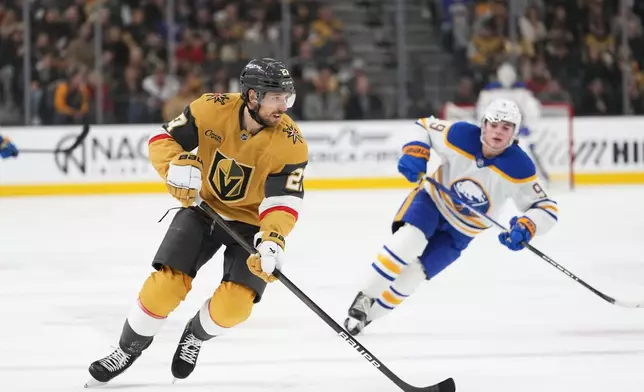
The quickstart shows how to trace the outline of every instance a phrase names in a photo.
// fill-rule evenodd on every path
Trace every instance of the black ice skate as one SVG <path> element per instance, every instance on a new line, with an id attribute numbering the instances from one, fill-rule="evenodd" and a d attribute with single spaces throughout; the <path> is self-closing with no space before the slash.
<path id="1" fill-rule="evenodd" d="M 109 355 L 92 363 L 89 368 L 89 372 L 92 378 L 85 384 L 85 388 L 101 385 L 108 382 L 129 368 L 141 354 L 128 354 L 119 347 Z"/>
<path id="2" fill-rule="evenodd" d="M 174 355 L 171 367 L 171 371 L 175 379 L 185 379 L 191 374 L 196 366 L 197 359 L 202 345 L 204 341 L 195 337 L 190 328 L 191 322 L 189 322 L 186 326 Z"/>
<path id="3" fill-rule="evenodd" d="M 375 300 L 359 292 L 353 302 L 348 312 L 348 317 L 344 323 L 345 328 L 354 336 L 358 335 L 372 321 L 368 319 L 369 317 L 369 311 Z"/>

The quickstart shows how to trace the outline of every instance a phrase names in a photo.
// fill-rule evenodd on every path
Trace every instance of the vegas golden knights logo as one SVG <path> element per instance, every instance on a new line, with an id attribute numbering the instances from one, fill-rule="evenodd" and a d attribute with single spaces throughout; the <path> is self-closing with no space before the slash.
<path id="1" fill-rule="evenodd" d="M 211 167 L 209 175 L 209 182 L 216 196 L 223 202 L 234 202 L 242 200 L 246 197 L 247 190 L 253 169 L 253 167 L 244 165 L 235 161 L 235 160 L 227 157 L 218 150 L 215 153 L 214 161 Z"/>

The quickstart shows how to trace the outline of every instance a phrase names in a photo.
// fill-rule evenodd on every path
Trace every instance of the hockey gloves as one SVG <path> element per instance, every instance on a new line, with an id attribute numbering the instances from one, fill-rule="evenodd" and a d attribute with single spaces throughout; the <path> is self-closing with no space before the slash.
<path id="1" fill-rule="evenodd" d="M 399 159 L 398 166 L 398 170 L 402 175 L 406 177 L 409 182 L 417 182 L 421 174 L 426 172 L 427 168 L 427 164 L 429 157 L 429 146 L 425 143 L 416 141 L 405 144 L 403 147 L 403 156 Z"/>
<path id="2" fill-rule="evenodd" d="M 510 232 L 502 232 L 498 237 L 500 242 L 511 250 L 516 251 L 523 249 L 525 247 L 524 242 L 528 243 L 534 235 L 536 231 L 536 226 L 532 220 L 524 216 L 522 217 L 513 217 L 510 221 Z"/>
<path id="3" fill-rule="evenodd" d="M 0 136 L 0 156 L 4 159 L 11 157 L 17 157 L 19 152 L 16 146 L 12 143 L 10 141 L 8 138 Z"/>
<path id="4" fill-rule="evenodd" d="M 166 181 L 166 186 L 169 193 L 181 202 L 182 206 L 187 207 L 192 205 L 196 196 L 199 192 L 202 184 L 201 173 L 203 165 L 201 159 L 197 156 L 188 152 L 182 152 L 174 157 L 170 163 Z"/>
<path id="5" fill-rule="evenodd" d="M 247 261 L 247 265 L 252 273 L 263 280 L 268 283 L 273 282 L 278 279 L 272 274 L 275 269 L 280 269 L 283 261 L 284 238 L 280 234 L 273 232 L 267 234 L 261 231 L 255 235 L 255 240 L 257 253 L 250 255 Z"/>

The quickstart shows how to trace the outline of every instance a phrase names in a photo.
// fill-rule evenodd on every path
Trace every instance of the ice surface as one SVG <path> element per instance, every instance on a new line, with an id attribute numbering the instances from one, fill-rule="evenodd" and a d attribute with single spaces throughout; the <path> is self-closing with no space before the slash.
<path id="1" fill-rule="evenodd" d="M 369 326 L 360 341 L 405 381 L 422 387 L 453 376 L 459 392 L 641 391 L 644 384 L 644 309 L 623 309 L 606 303 L 531 253 L 510 251 L 496 243 L 496 229 L 491 229 L 473 242 L 461 259 L 432 281 L 427 283 L 391 315 Z M 138 196 L 26 198 L 0 199 L 0 392 L 35 391 L 81 391 L 88 376 L 87 367 L 94 360 L 109 353 L 116 344 L 125 317 L 150 269 L 150 262 L 174 213 L 161 223 L 156 221 L 175 202 L 167 195 Z M 170 361 L 184 325 L 219 282 L 221 257 L 217 255 L 200 273 L 186 301 L 170 317 L 154 343 L 131 369 L 102 389 L 124 391 L 245 391 L 397 391 L 396 387 L 343 342 L 323 322 L 278 282 L 271 285 L 249 321 L 204 346 L 195 372 L 189 379 L 171 385 Z M 286 274 L 337 321 L 342 322 L 347 308 L 362 283 L 362 275 L 388 234 L 390 221 L 407 192 L 399 191 L 309 192 L 298 226 L 288 240 Z M 644 300 L 644 260 L 641 241 L 644 236 L 644 187 L 624 187 L 612 189 L 586 188 L 559 197 L 560 223 L 549 236 L 536 239 L 533 244 L 595 287 L 609 295 L 629 300 Z"/>

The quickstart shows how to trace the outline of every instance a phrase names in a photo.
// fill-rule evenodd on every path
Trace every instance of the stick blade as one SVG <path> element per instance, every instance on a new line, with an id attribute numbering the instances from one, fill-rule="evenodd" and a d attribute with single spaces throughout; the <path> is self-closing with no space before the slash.
<path id="1" fill-rule="evenodd" d="M 428 387 L 422 388 L 415 388 L 409 390 L 411 391 L 435 392 L 456 392 L 456 387 L 453 378 L 449 378 L 437 384 Z"/>

